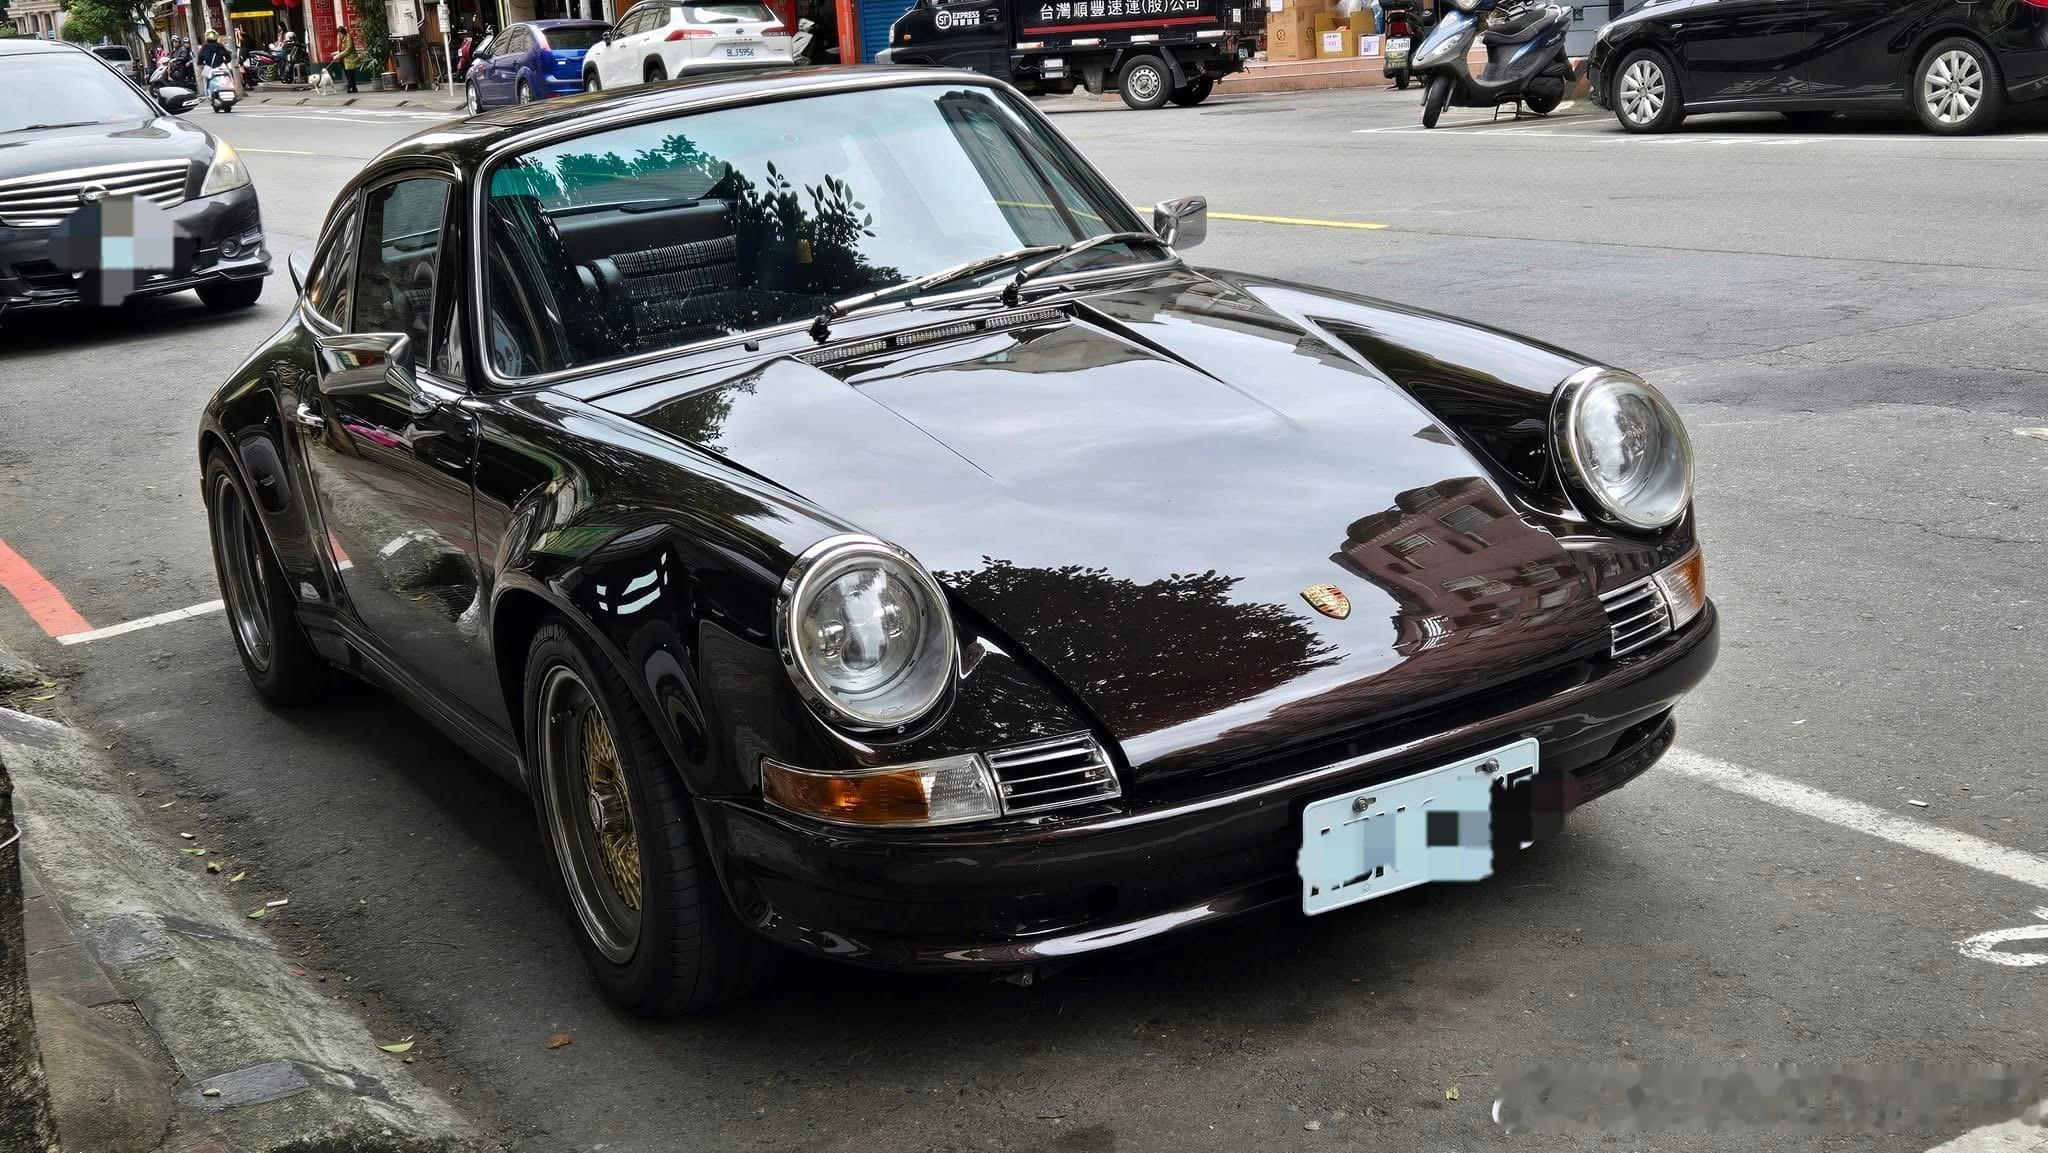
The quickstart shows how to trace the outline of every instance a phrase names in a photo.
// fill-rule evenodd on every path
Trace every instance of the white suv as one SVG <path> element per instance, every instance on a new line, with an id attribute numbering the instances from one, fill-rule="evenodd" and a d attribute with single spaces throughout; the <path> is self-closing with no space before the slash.
<path id="1" fill-rule="evenodd" d="M 764 4 L 750 0 L 647 0 L 633 6 L 607 35 L 585 53 L 584 80 L 587 91 L 610 89 L 722 69 L 764 64 L 792 64 L 790 34 Z"/>

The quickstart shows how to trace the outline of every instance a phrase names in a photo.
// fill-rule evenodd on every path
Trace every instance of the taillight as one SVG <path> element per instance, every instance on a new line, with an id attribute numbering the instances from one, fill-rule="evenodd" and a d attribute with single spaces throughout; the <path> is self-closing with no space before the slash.
<path id="1" fill-rule="evenodd" d="M 717 34 L 709 29 L 689 27 L 676 28 L 668 34 L 665 40 L 671 42 L 688 39 L 705 38 L 714 38 Z"/>
<path id="2" fill-rule="evenodd" d="M 787 35 L 787 31 L 780 23 L 775 24 L 771 24 L 761 29 L 760 35 L 767 36 L 780 36 Z M 2038 2 L 2044 3 L 2048 3 L 2048 0 L 2038 0 Z"/>

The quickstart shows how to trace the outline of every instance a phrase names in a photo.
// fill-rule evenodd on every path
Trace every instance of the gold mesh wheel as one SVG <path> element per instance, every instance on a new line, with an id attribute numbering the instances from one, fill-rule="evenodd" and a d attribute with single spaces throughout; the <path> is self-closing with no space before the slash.
<path id="1" fill-rule="evenodd" d="M 606 958 L 621 965 L 632 958 L 639 941 L 643 895 L 641 852 L 627 772 L 613 731 L 591 690 L 571 667 L 565 664 L 552 667 L 541 682 L 540 785 L 549 831 L 570 901 L 589 939 Z"/>

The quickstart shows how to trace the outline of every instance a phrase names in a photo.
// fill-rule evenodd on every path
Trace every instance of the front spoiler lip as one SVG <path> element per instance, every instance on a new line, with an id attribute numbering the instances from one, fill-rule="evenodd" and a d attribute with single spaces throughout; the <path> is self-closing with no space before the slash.
<path id="1" fill-rule="evenodd" d="M 202 273 L 173 280 L 151 282 L 128 294 L 126 299 L 163 295 L 200 287 L 209 283 L 259 279 L 272 273 L 270 258 L 266 255 L 260 259 L 232 264 L 215 264 Z M 82 307 L 85 303 L 79 291 L 32 290 L 28 293 L 0 298 L 0 315 L 61 310 Z"/>

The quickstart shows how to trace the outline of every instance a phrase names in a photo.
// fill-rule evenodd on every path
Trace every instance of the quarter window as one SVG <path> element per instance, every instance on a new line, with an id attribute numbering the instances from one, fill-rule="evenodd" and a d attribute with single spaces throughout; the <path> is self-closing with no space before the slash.
<path id="1" fill-rule="evenodd" d="M 440 179 L 407 179 L 376 188 L 365 197 L 362 237 L 357 263 L 355 311 L 351 331 L 407 333 L 424 361 L 427 353 L 439 266 L 440 245 L 449 185 Z"/>
<path id="2" fill-rule="evenodd" d="M 353 274 L 357 215 L 355 207 L 352 203 L 347 209 L 326 250 L 319 258 L 308 280 L 306 298 L 309 309 L 335 326 L 344 328 L 348 325 L 350 288 Z"/>

